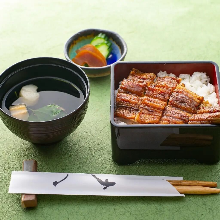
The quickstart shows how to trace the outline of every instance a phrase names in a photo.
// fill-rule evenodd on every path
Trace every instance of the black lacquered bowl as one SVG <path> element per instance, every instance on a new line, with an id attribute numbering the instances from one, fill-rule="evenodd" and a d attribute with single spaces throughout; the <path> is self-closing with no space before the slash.
<path id="1" fill-rule="evenodd" d="M 46 57 L 36 58 L 25 60 L 15 64 L 7 69 L 1 74 L 0 79 L 0 101 L 1 105 L 0 112 L 0 116 L 3 122 L 9 130 L 19 137 L 32 143 L 45 144 L 53 143 L 61 140 L 67 136 L 75 130 L 80 124 L 84 117 L 86 113 L 89 99 L 89 95 L 90 91 L 89 81 L 84 71 L 75 65 L 71 63 L 61 59 Z M 77 109 L 73 111 L 69 114 L 63 117 L 54 120 L 48 121 L 32 122 L 20 120 L 12 117 L 7 113 L 3 111 L 2 106 L 2 102 L 5 95 L 12 87 L 26 80 L 38 77 L 46 77 L 57 77 L 70 82 L 76 85 L 83 93 L 84 97 L 84 101 Z"/>

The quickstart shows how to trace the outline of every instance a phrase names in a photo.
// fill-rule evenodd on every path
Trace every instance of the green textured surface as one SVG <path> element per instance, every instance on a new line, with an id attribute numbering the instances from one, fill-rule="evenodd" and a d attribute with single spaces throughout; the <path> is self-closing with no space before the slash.
<path id="1" fill-rule="evenodd" d="M 65 41 L 77 31 L 87 28 L 102 28 L 112 30 L 119 33 L 125 40 L 128 46 L 128 52 L 125 61 L 197 60 L 211 60 L 218 63 L 220 58 L 220 31 L 219 27 L 220 15 L 220 2 L 216 0 L 156 0 L 152 1 L 132 0 L 88 1 L 84 0 L 76 1 L 64 0 L 51 1 L 0 0 L 0 73 L 16 62 L 33 57 L 48 56 L 64 58 L 63 52 Z M 110 76 L 91 80 L 91 93 L 88 111 L 84 120 L 80 126 L 75 132 L 60 143 L 47 147 L 37 147 L 16 137 L 0 122 L 0 219 L 128 219 L 162 219 L 167 220 L 210 219 L 215 220 L 220 219 L 220 195 L 198 196 L 188 196 L 184 198 L 120 197 L 109 197 L 38 195 L 38 208 L 27 210 L 23 210 L 20 205 L 20 195 L 7 194 L 12 170 L 21 170 L 23 159 L 35 158 L 38 162 L 38 171 L 52 172 L 103 173 L 122 174 L 182 176 L 186 179 L 195 179 L 217 181 L 220 185 L 220 164 L 212 165 L 203 165 L 193 161 L 144 161 L 128 166 L 119 166 L 113 163 L 111 156 L 109 116 L 110 82 Z"/>

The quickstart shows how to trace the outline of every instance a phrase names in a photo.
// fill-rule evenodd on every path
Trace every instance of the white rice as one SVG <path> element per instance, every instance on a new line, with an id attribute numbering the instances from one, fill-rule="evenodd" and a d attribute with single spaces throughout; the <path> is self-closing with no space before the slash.
<path id="1" fill-rule="evenodd" d="M 131 120 L 117 117 L 115 117 L 114 120 L 116 124 L 121 125 L 138 124 L 137 123 Z"/>
<path id="2" fill-rule="evenodd" d="M 207 101 L 214 106 L 218 105 L 218 100 L 215 91 L 215 87 L 211 84 L 210 83 L 210 78 L 203 72 L 194 72 L 192 76 L 191 76 L 188 74 L 180 74 L 179 77 L 183 80 L 180 82 L 184 83 L 186 88 L 193 92 L 194 92 L 199 95 L 204 97 L 204 100 L 208 100 Z M 160 77 L 176 75 L 172 74 L 167 74 L 165 70 L 164 72 L 161 71 L 156 75 Z"/>
<path id="3" fill-rule="evenodd" d="M 169 74 L 165 71 L 161 71 L 156 75 L 159 77 L 166 77 L 164 76 L 176 77 L 176 75 L 171 73 Z"/>

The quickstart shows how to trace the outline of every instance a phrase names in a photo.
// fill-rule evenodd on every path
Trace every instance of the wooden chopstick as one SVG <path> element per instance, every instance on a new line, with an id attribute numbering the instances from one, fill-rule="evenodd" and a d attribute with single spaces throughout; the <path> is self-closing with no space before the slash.
<path id="1" fill-rule="evenodd" d="M 220 189 L 207 187 L 199 186 L 174 186 L 179 193 L 184 194 L 216 194 L 220 193 Z"/>
<path id="2" fill-rule="evenodd" d="M 217 187 L 217 182 L 202 181 L 192 180 L 194 181 L 188 180 L 167 180 L 168 182 L 174 186 L 179 193 L 184 194 L 215 194 L 220 193 L 220 189 L 214 188 Z"/>
<path id="3" fill-rule="evenodd" d="M 194 180 L 196 181 L 184 180 L 166 180 L 174 186 L 196 186 L 211 187 L 217 187 L 217 182 L 200 181 Z"/>

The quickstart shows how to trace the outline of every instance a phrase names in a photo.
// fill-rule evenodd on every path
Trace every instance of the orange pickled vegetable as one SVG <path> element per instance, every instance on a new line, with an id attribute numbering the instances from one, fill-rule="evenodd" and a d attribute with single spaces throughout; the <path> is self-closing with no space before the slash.
<path id="1" fill-rule="evenodd" d="M 72 59 L 73 62 L 79 65 L 83 66 L 86 64 L 90 67 L 99 67 L 106 66 L 107 64 L 105 57 L 102 54 L 96 47 L 90 44 L 86 44 L 88 45 L 85 45 L 76 51 L 77 55 Z"/>

